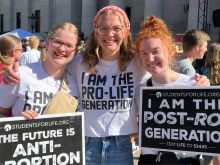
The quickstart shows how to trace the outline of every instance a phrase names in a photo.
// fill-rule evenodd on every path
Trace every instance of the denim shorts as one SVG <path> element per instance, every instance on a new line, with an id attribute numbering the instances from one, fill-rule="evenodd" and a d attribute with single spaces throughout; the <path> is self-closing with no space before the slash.
<path id="1" fill-rule="evenodd" d="M 130 140 L 130 135 L 122 135 L 120 136 L 100 137 L 86 137 L 85 142 L 86 143 L 85 147 L 86 153 L 85 152 L 86 161 L 86 165 L 133 165 L 133 161 L 132 146 Z"/>

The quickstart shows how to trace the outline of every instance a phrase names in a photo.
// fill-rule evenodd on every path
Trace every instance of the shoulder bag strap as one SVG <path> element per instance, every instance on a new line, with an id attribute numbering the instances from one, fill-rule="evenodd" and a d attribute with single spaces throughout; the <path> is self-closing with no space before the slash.
<path id="1" fill-rule="evenodd" d="M 62 82 L 61 86 L 60 91 L 67 92 L 68 91 L 68 87 L 69 81 L 68 83 L 67 77 L 66 70 L 63 76 L 62 81 Z"/>
<path id="2" fill-rule="evenodd" d="M 146 85 L 149 86 L 153 86 L 152 82 L 152 78 L 150 77 L 147 81 Z"/>

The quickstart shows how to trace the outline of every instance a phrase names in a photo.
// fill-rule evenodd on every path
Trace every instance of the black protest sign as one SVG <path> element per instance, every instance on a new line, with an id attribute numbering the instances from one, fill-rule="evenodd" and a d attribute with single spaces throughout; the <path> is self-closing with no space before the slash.
<path id="1" fill-rule="evenodd" d="M 83 113 L 67 113 L 69 114 L 49 115 L 42 115 L 32 120 L 26 120 L 22 117 L 1 118 L 0 125 L 0 164 L 3 165 L 56 165 L 60 164 L 65 165 L 85 165 L 84 132 L 84 118 Z"/>
<path id="2" fill-rule="evenodd" d="M 165 151 L 180 151 L 202 153 L 208 155 L 216 155 L 220 154 L 220 134 L 219 130 L 220 122 L 220 88 L 210 87 L 203 88 L 201 87 L 187 88 L 181 87 L 181 89 L 176 87 L 168 88 L 161 88 L 153 87 L 149 88 L 145 87 L 141 89 L 141 102 L 140 125 L 140 146 Z"/>

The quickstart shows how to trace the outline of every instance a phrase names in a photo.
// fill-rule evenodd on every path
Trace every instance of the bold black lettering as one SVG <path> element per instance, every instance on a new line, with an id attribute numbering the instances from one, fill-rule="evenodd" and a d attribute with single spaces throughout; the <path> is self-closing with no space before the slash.
<path id="1" fill-rule="evenodd" d="M 110 87 L 109 90 L 109 98 L 112 99 L 116 99 L 116 96 L 113 96 L 113 87 Z"/>
<path id="2" fill-rule="evenodd" d="M 118 76 L 112 76 L 113 80 L 113 85 L 117 84 L 116 83 L 116 77 Z"/>
<path id="3" fill-rule="evenodd" d="M 23 110 L 23 111 L 32 109 L 32 106 L 30 104 L 26 103 L 25 104 Z"/>
<path id="4" fill-rule="evenodd" d="M 103 99 L 103 88 L 101 87 L 97 87 L 96 90 L 95 95 L 96 99 Z"/>
<path id="5" fill-rule="evenodd" d="M 134 83 L 133 80 L 133 74 L 134 73 L 131 72 L 127 73 L 127 84 L 133 84 Z"/>
<path id="6" fill-rule="evenodd" d="M 42 100 L 44 99 L 42 99 L 43 95 L 42 97 L 42 92 L 38 91 L 35 91 L 34 94 L 34 101 L 33 102 L 35 103 L 42 104 Z"/>
<path id="7" fill-rule="evenodd" d="M 107 76 L 106 75 L 102 77 L 99 75 L 97 77 L 97 81 L 96 86 L 99 86 L 99 84 L 105 85 L 106 84 Z"/>
<path id="8" fill-rule="evenodd" d="M 85 72 L 82 72 L 81 83 L 82 85 L 84 81 L 84 78 Z"/>
<path id="9" fill-rule="evenodd" d="M 87 88 L 84 86 L 82 86 L 82 98 L 86 98 L 84 97 L 86 94 Z"/>
<path id="10" fill-rule="evenodd" d="M 95 91 L 95 88 L 93 87 L 88 87 L 87 98 L 90 99 L 95 99 L 93 95 Z"/>
<path id="11" fill-rule="evenodd" d="M 96 101 L 96 109 L 98 110 L 102 110 L 101 107 L 101 105 L 102 101 Z"/>
<path id="12" fill-rule="evenodd" d="M 107 109 L 112 110 L 114 109 L 114 102 L 110 100 L 109 102 L 108 100 L 109 106 L 108 105 L 109 108 Z"/>
<path id="13" fill-rule="evenodd" d="M 134 92 L 134 87 L 135 86 L 132 85 L 128 86 L 128 96 L 129 98 L 133 98 Z"/>
<path id="14" fill-rule="evenodd" d="M 125 97 L 125 93 L 126 95 L 128 91 L 127 90 L 127 86 L 121 86 L 120 89 L 120 94 L 121 94 L 120 98 L 124 98 Z"/>
<path id="15" fill-rule="evenodd" d="M 28 100 L 28 91 L 26 89 L 25 94 L 25 102 L 29 101 Z"/>
<path id="16" fill-rule="evenodd" d="M 95 85 L 96 83 L 96 75 L 94 75 L 90 74 L 88 80 L 88 85 Z"/>
<path id="17" fill-rule="evenodd" d="M 37 105 L 34 105 L 33 108 L 33 110 L 37 112 L 39 114 L 41 114 L 41 107 Z"/>
<path id="18" fill-rule="evenodd" d="M 126 84 L 126 74 L 120 74 L 119 77 L 118 81 L 119 85 Z M 123 82 L 124 82 L 124 83 L 123 84 Z"/>
<path id="19" fill-rule="evenodd" d="M 95 109 L 96 109 L 96 102 L 94 101 L 90 101 L 90 110 Z"/>
<path id="20" fill-rule="evenodd" d="M 45 91 L 43 94 L 43 104 L 47 104 L 49 100 L 53 97 L 53 93 L 49 93 L 49 96 Z"/>
<path id="21" fill-rule="evenodd" d="M 105 110 L 103 109 L 107 110 L 108 109 L 107 106 L 107 101 L 102 101 L 102 109 Z"/>
<path id="22" fill-rule="evenodd" d="M 120 104 L 120 100 L 115 100 L 116 105 L 114 109 L 118 109 L 116 110 L 121 109 L 119 102 Z"/>

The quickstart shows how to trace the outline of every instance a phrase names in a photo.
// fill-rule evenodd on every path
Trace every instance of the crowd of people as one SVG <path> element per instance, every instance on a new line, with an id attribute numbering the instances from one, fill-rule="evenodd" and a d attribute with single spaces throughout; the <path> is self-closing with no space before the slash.
<path id="1" fill-rule="evenodd" d="M 49 101 L 49 99 L 37 109 L 33 109 L 34 91 L 43 92 L 51 96 L 55 94 L 60 85 L 63 74 L 66 72 L 69 82 L 69 93 L 79 99 L 79 104 L 78 111 L 84 112 L 85 118 L 85 156 L 87 165 L 133 165 L 133 160 L 131 139 L 138 131 L 137 119 L 140 107 L 140 87 L 145 86 L 147 81 L 151 80 L 153 86 L 210 86 L 209 77 L 212 83 L 220 82 L 213 78 L 219 71 L 218 63 L 213 69 L 212 64 L 208 59 L 205 67 L 209 74 L 204 74 L 204 76 L 195 73 L 195 69 L 189 76 L 187 71 L 181 72 L 177 64 L 182 60 L 177 59 L 175 45 L 170 31 L 163 20 L 151 15 L 141 24 L 141 28 L 136 37 L 135 42 L 133 42 L 130 30 L 130 22 L 125 12 L 120 8 L 116 6 L 106 6 L 99 10 L 93 21 L 93 30 L 85 44 L 82 41 L 79 47 L 78 40 L 79 35 L 77 28 L 71 23 L 61 23 L 55 26 L 48 35 L 43 48 L 45 59 L 40 61 L 40 53 L 36 50 L 40 42 L 34 37 L 30 37 L 29 42 L 31 50 L 27 51 L 20 60 L 20 68 L 17 63 L 21 57 L 22 47 L 21 42 L 18 38 L 6 35 L 0 38 L 0 74 L 4 72 L 3 81 L 5 82 L 0 84 L 0 113 L 2 117 L 5 117 L 12 107 L 12 115 L 17 117 L 21 115 L 29 119 L 33 119 L 40 114 L 43 108 Z M 191 70 L 193 59 L 202 58 L 207 48 L 208 42 L 211 38 L 205 33 L 194 29 L 188 31 L 183 42 L 183 53 L 181 58 L 187 62 L 184 70 Z M 174 153 L 170 152 L 172 156 L 164 155 L 162 161 L 156 161 L 158 155 L 161 151 L 142 148 L 138 165 L 151 164 L 199 164 L 200 162 L 196 155 L 192 153 Z M 217 48 L 211 48 L 210 52 L 219 59 L 219 43 Z M 16 41 L 15 45 L 8 47 L 8 39 L 3 38 L 9 37 Z M 36 52 L 36 60 L 31 61 L 29 53 Z M 201 37 L 198 43 L 193 41 L 197 36 Z M 187 54 L 193 54 L 193 57 L 188 56 Z M 28 93 L 29 98 L 24 97 Z M 100 91 L 104 91 L 101 93 L 95 93 Z M 121 94 L 117 93 L 122 90 Z"/>

